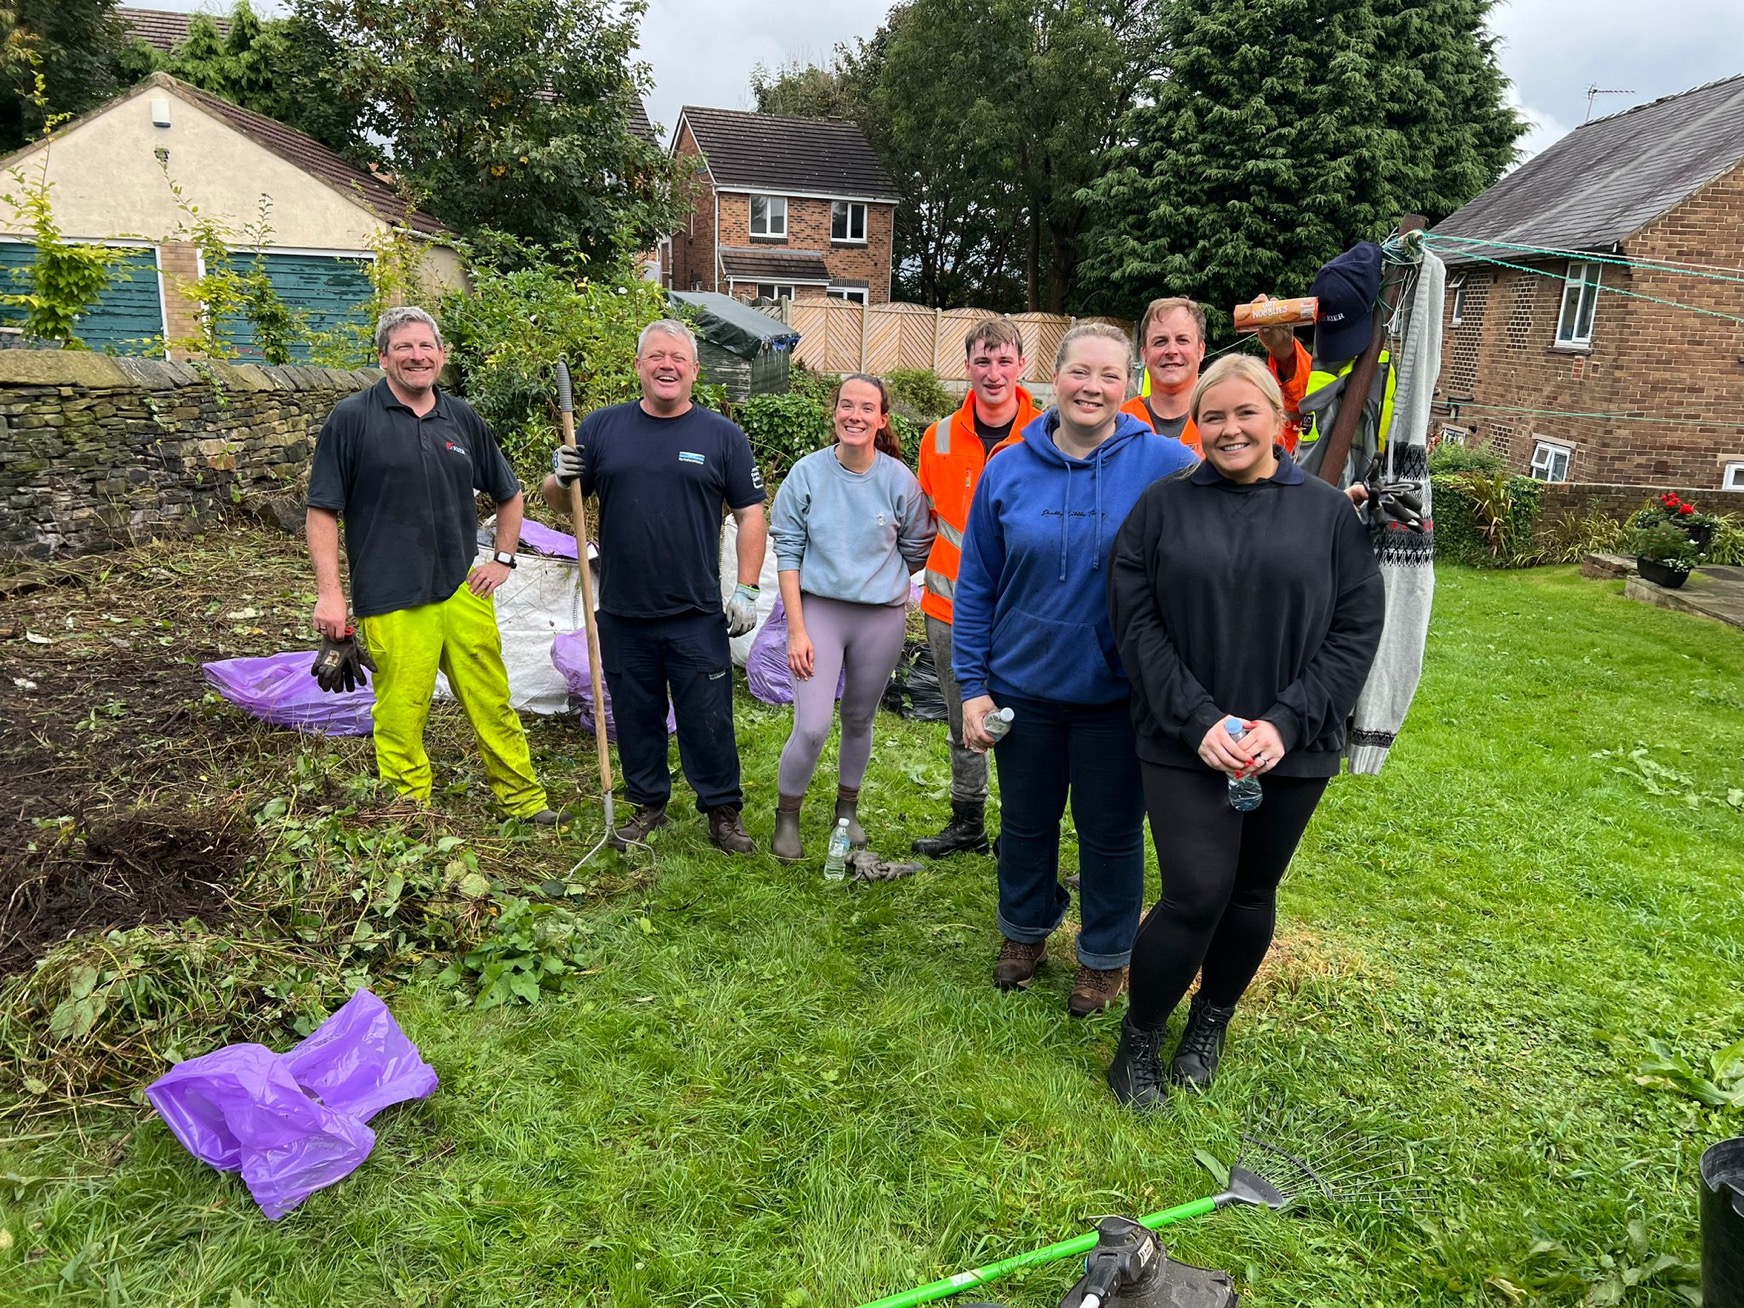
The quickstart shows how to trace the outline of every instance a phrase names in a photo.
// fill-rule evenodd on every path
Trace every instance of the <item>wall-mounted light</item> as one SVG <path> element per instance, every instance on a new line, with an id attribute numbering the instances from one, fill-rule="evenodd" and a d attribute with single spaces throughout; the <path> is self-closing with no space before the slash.
<path id="1" fill-rule="evenodd" d="M 167 128 L 171 125 L 171 102 L 169 96 L 152 97 L 150 104 L 153 125 L 158 127 Z"/>

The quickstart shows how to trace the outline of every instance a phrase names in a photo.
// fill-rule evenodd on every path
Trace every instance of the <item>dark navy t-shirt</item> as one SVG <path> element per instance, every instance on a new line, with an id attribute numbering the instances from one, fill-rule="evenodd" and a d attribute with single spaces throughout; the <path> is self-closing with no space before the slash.
<path id="1" fill-rule="evenodd" d="M 599 499 L 600 609 L 619 617 L 654 618 L 720 610 L 719 545 L 723 505 L 736 511 L 764 501 L 765 489 L 745 434 L 734 422 L 697 404 L 675 419 L 650 416 L 637 402 L 592 412 L 582 423 L 577 440 L 584 448 L 583 492 Z"/>
<path id="2" fill-rule="evenodd" d="M 435 406 L 421 418 L 395 398 L 386 379 L 338 403 L 320 431 L 312 461 L 307 506 L 335 511 L 343 520 L 354 613 L 362 618 L 447 600 L 466 579 L 477 553 L 478 515 L 474 492 L 484 491 L 500 504 L 520 493 L 520 487 L 487 425 L 465 401 L 437 390 Z"/>

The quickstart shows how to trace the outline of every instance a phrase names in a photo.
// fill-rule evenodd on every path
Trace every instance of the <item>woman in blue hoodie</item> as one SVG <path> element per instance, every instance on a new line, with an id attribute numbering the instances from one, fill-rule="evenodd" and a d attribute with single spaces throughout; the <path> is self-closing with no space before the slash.
<path id="1" fill-rule="evenodd" d="M 965 744 L 994 751 L 1001 791 L 998 924 L 1004 938 L 994 969 L 994 984 L 1005 990 L 1028 988 L 1070 898 L 1059 877 L 1060 826 L 1069 794 L 1078 836 L 1082 928 L 1076 946 L 1079 969 L 1067 1007 L 1079 1017 L 1107 1007 L 1123 990 L 1143 895 L 1143 795 L 1129 705 L 1129 690 L 1108 618 L 1106 577 L 1114 538 L 1135 502 L 1150 483 L 1197 462 L 1183 444 L 1120 412 L 1134 363 L 1128 337 L 1112 326 L 1092 323 L 1070 329 L 1059 346 L 1053 379 L 1056 406 L 1024 428 L 1023 441 L 988 463 L 970 511 L 955 599 L 953 670 L 962 687 Z M 1002 707 L 1014 711 L 1013 725 L 996 747 L 983 726 L 986 715 Z"/>

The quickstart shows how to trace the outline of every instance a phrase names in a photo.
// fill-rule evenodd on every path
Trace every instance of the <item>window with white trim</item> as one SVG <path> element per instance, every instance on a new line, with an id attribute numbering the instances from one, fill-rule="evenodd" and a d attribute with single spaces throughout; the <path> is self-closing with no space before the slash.
<path id="1" fill-rule="evenodd" d="M 826 292 L 829 297 L 864 305 L 868 303 L 868 292 L 866 288 L 842 287 L 844 288 L 831 288 Z"/>
<path id="2" fill-rule="evenodd" d="M 1469 429 L 1444 424 L 1441 429 L 1440 444 L 1464 446 L 1468 443 Z"/>
<path id="3" fill-rule="evenodd" d="M 1465 296 L 1465 274 L 1458 274 L 1451 280 L 1450 287 L 1452 294 L 1452 309 L 1450 321 L 1450 326 L 1458 326 L 1462 324 L 1464 318 Z"/>
<path id="4" fill-rule="evenodd" d="M 758 283 L 755 289 L 755 298 L 771 300 L 790 299 L 795 298 L 795 287 L 788 284 L 770 284 Z"/>
<path id="5" fill-rule="evenodd" d="M 1529 472 L 1532 477 L 1547 482 L 1568 482 L 1572 451 L 1572 447 L 1548 441 L 1537 440 Z"/>
<path id="6" fill-rule="evenodd" d="M 867 206 L 863 203 L 847 201 L 832 201 L 831 240 L 840 243 L 865 243 L 867 239 L 866 228 Z"/>
<path id="7" fill-rule="evenodd" d="M 1729 490 L 1744 490 L 1744 462 L 1729 462 L 1725 467 L 1722 478 L 1722 489 Z"/>
<path id="8" fill-rule="evenodd" d="M 753 237 L 782 238 L 787 237 L 787 199 L 781 196 L 752 195 L 750 199 L 750 233 Z"/>
<path id="9" fill-rule="evenodd" d="M 1560 346 L 1585 346 L 1591 343 L 1597 297 L 1599 292 L 1601 265 L 1595 262 L 1570 261 L 1566 275 L 1556 335 L 1556 344 Z"/>

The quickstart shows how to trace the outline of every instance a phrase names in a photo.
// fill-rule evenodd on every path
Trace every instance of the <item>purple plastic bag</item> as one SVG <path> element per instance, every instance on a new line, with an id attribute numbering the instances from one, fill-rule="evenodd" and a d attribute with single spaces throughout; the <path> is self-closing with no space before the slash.
<path id="1" fill-rule="evenodd" d="M 373 730 L 372 710 L 375 702 L 372 684 L 350 692 L 324 692 L 311 673 L 315 650 L 297 650 L 264 657 L 231 659 L 201 665 L 204 678 L 223 698 L 256 717 L 277 726 L 330 735 L 370 735 Z"/>
<path id="2" fill-rule="evenodd" d="M 769 704 L 789 704 L 793 702 L 792 674 L 787 661 L 787 639 L 788 631 L 783 601 L 777 598 L 769 617 L 753 641 L 746 663 L 748 687 L 754 696 Z M 845 687 L 845 670 L 838 678 L 835 698 L 840 699 Z"/>
<path id="3" fill-rule="evenodd" d="M 523 519 L 519 535 L 520 543 L 540 554 L 555 557 L 563 557 L 573 560 L 578 558 L 577 544 L 574 535 L 557 531 L 531 519 Z"/>
<path id="4" fill-rule="evenodd" d="M 310 1036 L 281 1056 L 258 1044 L 236 1044 L 178 1064 L 146 1090 L 147 1097 L 178 1140 L 197 1158 L 222 1171 L 238 1171 L 267 1218 L 275 1221 L 297 1207 L 310 1193 L 341 1180 L 361 1165 L 373 1146 L 375 1134 L 365 1123 L 387 1105 L 428 1096 L 437 1088 L 437 1075 L 422 1059 L 379 998 L 361 989 Z"/>
<path id="5" fill-rule="evenodd" d="M 570 693 L 579 702 L 579 719 L 582 729 L 590 733 L 595 732 L 595 720 L 590 672 L 590 663 L 585 632 L 569 632 L 554 636 L 551 651 L 552 663 L 562 676 Z M 618 738 L 609 688 L 605 687 L 602 674 L 602 691 L 605 697 L 604 714 L 607 740 L 616 743 Z M 675 712 L 669 703 L 666 726 L 669 736 L 676 731 Z"/>

